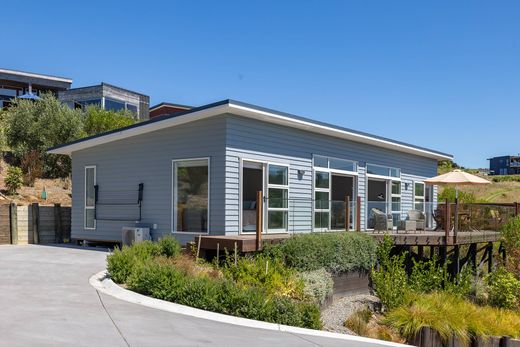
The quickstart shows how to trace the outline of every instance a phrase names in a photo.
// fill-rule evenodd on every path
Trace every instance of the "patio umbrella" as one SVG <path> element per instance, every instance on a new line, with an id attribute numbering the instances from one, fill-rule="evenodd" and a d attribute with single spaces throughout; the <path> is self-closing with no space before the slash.
<path id="1" fill-rule="evenodd" d="M 475 175 L 470 174 L 461 170 L 455 170 L 448 173 L 433 177 L 425 180 L 424 183 L 430 184 L 443 185 L 450 185 L 455 186 L 456 192 L 456 198 L 458 198 L 458 187 L 462 185 L 471 185 L 486 184 L 490 184 L 491 182 Z"/>
<path id="2" fill-rule="evenodd" d="M 29 92 L 17 97 L 20 99 L 34 100 L 38 100 L 41 98 L 31 92 Z"/>

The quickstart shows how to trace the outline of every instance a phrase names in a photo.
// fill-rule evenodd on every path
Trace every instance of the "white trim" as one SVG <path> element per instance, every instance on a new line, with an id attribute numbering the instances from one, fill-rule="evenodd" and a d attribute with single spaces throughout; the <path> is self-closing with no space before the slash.
<path id="1" fill-rule="evenodd" d="M 211 195 L 211 163 L 210 157 L 199 157 L 195 158 L 190 158 L 172 159 L 172 174 L 171 199 L 172 203 L 171 210 L 171 233 L 176 234 L 203 235 L 208 235 L 210 232 L 210 217 Z M 176 229 L 176 218 L 177 220 L 176 205 L 177 197 L 175 193 L 175 189 L 177 180 L 176 163 L 178 162 L 195 161 L 198 160 L 207 160 L 208 172 L 208 192 L 207 221 L 207 232 L 200 232 L 178 231 Z"/>
<path id="2" fill-rule="evenodd" d="M 267 234 L 279 234 L 288 233 L 290 229 L 290 221 L 289 217 L 290 211 L 290 164 L 267 161 L 267 165 L 265 167 L 266 192 L 265 196 L 267 197 L 266 202 L 265 215 L 264 219 L 265 223 L 265 227 L 264 232 Z M 273 208 L 269 207 L 269 188 L 287 190 L 287 207 L 283 208 Z M 269 169 L 271 165 L 276 166 L 287 167 L 287 185 L 273 184 L 269 183 Z M 287 213 L 287 222 L 286 229 L 269 229 L 269 211 L 279 211 Z M 283 195 L 282 197 L 282 205 L 283 203 Z"/>
<path id="3" fill-rule="evenodd" d="M 416 194 L 416 190 L 415 185 L 417 184 L 421 184 L 423 187 L 423 196 L 418 198 L 422 201 L 423 207 L 423 209 L 419 210 L 425 212 L 425 206 L 426 188 L 426 184 L 422 181 L 414 180 L 413 183 L 413 195 L 412 193 L 413 199 L 412 203 L 413 209 L 418 210 L 416 207 L 416 198 L 417 200 Z"/>
<path id="4" fill-rule="evenodd" d="M 86 215 L 86 210 L 96 210 L 96 203 L 94 203 L 94 206 L 87 206 L 87 170 L 90 169 L 94 169 L 94 187 L 97 183 L 97 169 L 96 165 L 88 165 L 84 166 L 84 206 L 83 210 L 84 218 L 83 217 L 84 223 L 84 230 L 96 230 L 97 226 L 97 221 L 95 217 L 94 220 L 94 227 L 87 227 L 87 222 L 86 218 L 87 214 Z"/>
<path id="5" fill-rule="evenodd" d="M 69 155 L 75 151 L 130 137 L 138 135 L 211 117 L 227 113 L 231 113 L 240 116 L 299 129 L 307 131 L 367 144 L 439 160 L 452 159 L 452 156 L 442 154 L 423 149 L 418 148 L 403 144 L 370 136 L 315 123 L 315 122 L 296 119 L 292 117 L 282 115 L 250 107 L 234 104 L 230 101 L 229 103 L 215 106 L 175 117 L 168 118 L 160 121 L 150 122 L 142 125 L 103 135 L 87 140 L 78 142 L 48 151 L 50 154 L 64 154 Z"/>

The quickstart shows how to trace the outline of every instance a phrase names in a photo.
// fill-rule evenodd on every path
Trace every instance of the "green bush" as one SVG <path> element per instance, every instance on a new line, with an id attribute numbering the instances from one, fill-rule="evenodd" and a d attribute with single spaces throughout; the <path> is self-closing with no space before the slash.
<path id="1" fill-rule="evenodd" d="M 237 265 L 231 257 L 228 258 L 222 270 L 225 277 L 230 279 L 243 286 L 249 287 L 254 286 L 263 287 L 270 295 L 274 294 L 296 298 L 302 298 L 304 285 L 302 280 L 298 277 L 296 271 L 285 266 L 281 260 L 277 258 L 270 258 L 263 255 L 254 257 L 247 256 L 238 258 Z"/>
<path id="2" fill-rule="evenodd" d="M 277 245 L 267 248 L 266 253 L 273 257 L 281 257 L 287 266 L 297 269 L 299 271 L 310 271 L 325 268 L 328 272 L 337 273 L 358 270 L 370 271 L 376 259 L 376 244 L 372 237 L 361 233 L 347 232 L 339 233 L 311 233 L 298 235 L 291 237 Z"/>
<path id="3" fill-rule="evenodd" d="M 520 282 L 514 275 L 503 268 L 500 268 L 487 275 L 485 279 L 488 287 L 488 303 L 493 306 L 511 309 L 518 308 L 519 304 L 520 286 Z"/>
<path id="4" fill-rule="evenodd" d="M 239 286 L 228 278 L 213 278 L 207 275 L 200 275 L 190 276 L 164 259 L 157 258 L 153 260 L 149 260 L 139 263 L 128 279 L 127 284 L 132 290 L 161 299 L 198 308 L 246 318 L 315 329 L 321 329 L 320 312 L 316 305 L 297 301 L 287 297 L 282 297 L 275 295 L 269 295 L 265 288 L 255 286 L 245 287 Z"/>
<path id="5" fill-rule="evenodd" d="M 381 301 L 384 308 L 390 310 L 399 306 L 405 302 L 407 296 L 411 290 L 408 284 L 408 279 L 404 264 L 405 254 L 402 255 L 391 257 L 385 264 L 380 264 L 378 269 L 373 269 L 371 273 L 372 283 L 375 292 Z"/>
<path id="6" fill-rule="evenodd" d="M 447 198 L 450 202 L 454 202 L 456 197 L 456 189 L 451 187 L 444 187 L 440 193 L 438 195 L 438 202 L 445 201 Z M 459 190 L 458 201 L 461 203 L 473 203 L 477 202 L 477 200 L 474 194 L 470 192 L 460 191 Z"/>
<path id="7" fill-rule="evenodd" d="M 508 220 L 506 224 L 502 226 L 501 231 L 505 247 L 509 250 L 520 249 L 520 216 L 517 216 Z"/>
<path id="8" fill-rule="evenodd" d="M 333 295 L 333 282 L 332 275 L 324 269 L 319 269 L 300 273 L 300 277 L 302 278 L 304 284 L 304 288 L 303 292 L 306 297 L 310 298 L 320 306 L 324 304 L 327 298 Z"/>
<path id="9" fill-rule="evenodd" d="M 122 249 L 115 248 L 113 253 L 107 257 L 107 268 L 109 276 L 117 283 L 125 283 L 134 270 L 136 266 L 153 257 L 163 255 L 169 257 L 177 255 L 180 251 L 180 247 L 177 241 L 170 237 L 167 237 L 159 242 L 145 241 L 136 243 L 129 247 L 124 245 Z"/>
<path id="10" fill-rule="evenodd" d="M 22 170 L 18 167 L 12 166 L 10 166 L 7 171 L 7 175 L 4 180 L 5 185 L 7 189 L 8 194 L 12 195 L 16 194 L 18 190 L 22 186 L 23 180 L 23 174 Z"/>
<path id="11" fill-rule="evenodd" d="M 520 182 L 520 175 L 502 175 L 498 176 L 493 176 L 492 181 L 495 182 Z"/>

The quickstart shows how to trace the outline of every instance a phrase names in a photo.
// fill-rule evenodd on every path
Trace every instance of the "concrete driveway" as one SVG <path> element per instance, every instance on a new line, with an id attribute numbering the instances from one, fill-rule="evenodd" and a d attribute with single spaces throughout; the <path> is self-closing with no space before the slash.
<path id="1" fill-rule="evenodd" d="M 368 346 L 368 343 L 350 341 L 242 327 L 153 309 L 119 300 L 99 292 L 89 284 L 89 277 L 104 268 L 107 252 L 59 246 L 28 246 L 0 246 L 0 345 L 5 346 L 208 346 Z"/>

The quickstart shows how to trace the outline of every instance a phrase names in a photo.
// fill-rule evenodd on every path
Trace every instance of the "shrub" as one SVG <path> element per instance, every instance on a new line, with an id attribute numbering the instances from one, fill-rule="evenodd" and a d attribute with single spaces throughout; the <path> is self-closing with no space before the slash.
<path id="1" fill-rule="evenodd" d="M 309 298 L 321 306 L 325 303 L 326 299 L 333 295 L 333 282 L 332 275 L 324 269 L 319 269 L 300 273 L 300 277 L 302 278 L 304 284 L 304 288 L 303 292 L 306 297 Z"/>
<path id="2" fill-rule="evenodd" d="M 410 291 L 406 271 L 404 265 L 405 254 L 402 255 L 391 257 L 388 261 L 380 265 L 378 269 L 373 269 L 371 273 L 372 282 L 375 293 L 379 297 L 384 308 L 390 310 L 399 306 L 405 302 L 407 296 Z"/>
<path id="3" fill-rule="evenodd" d="M 410 342 L 421 328 L 427 326 L 437 331 L 444 340 L 455 336 L 467 343 L 471 336 L 485 337 L 492 336 L 510 336 L 515 338 L 520 336 L 520 316 L 515 312 L 487 307 L 479 307 L 466 300 L 446 292 L 436 292 L 429 294 L 417 294 L 412 297 L 403 305 L 389 312 L 386 317 L 385 323 L 400 331 Z"/>
<path id="4" fill-rule="evenodd" d="M 511 218 L 506 224 L 502 226 L 501 231 L 502 236 L 505 246 L 508 251 L 515 249 L 520 249 L 520 216 L 516 216 L 518 217 Z"/>
<path id="5" fill-rule="evenodd" d="M 173 237 L 168 235 L 159 239 L 158 244 L 160 248 L 160 253 L 165 256 L 168 257 L 174 257 L 181 253 L 181 246 L 179 242 Z"/>
<path id="6" fill-rule="evenodd" d="M 520 282 L 514 275 L 503 268 L 500 268 L 495 271 L 487 275 L 485 279 L 488 287 L 488 303 L 493 306 L 511 309 L 518 308 L 518 300 L 520 292 Z"/>
<path id="7" fill-rule="evenodd" d="M 33 186 L 36 179 L 42 177 L 43 167 L 43 163 L 40 152 L 36 150 L 31 150 L 23 156 L 21 160 L 21 168 L 23 172 L 23 181 L 26 186 Z"/>
<path id="8" fill-rule="evenodd" d="M 447 198 L 450 202 L 454 202 L 456 197 L 456 189 L 451 187 L 444 187 L 438 196 L 438 201 L 445 201 Z M 461 203 L 475 203 L 477 200 L 474 194 L 470 192 L 460 191 L 459 190 L 458 201 Z"/>
<path id="9" fill-rule="evenodd" d="M 124 110 L 116 112 L 102 109 L 98 106 L 88 106 L 85 112 L 84 127 L 85 133 L 89 136 L 95 135 L 104 132 L 134 124 L 136 121 L 136 115 L 130 111 L 124 111 Z"/>
<path id="10" fill-rule="evenodd" d="M 293 236 L 279 244 L 268 248 L 266 251 L 271 257 L 277 256 L 282 258 L 287 265 L 300 271 L 310 271 L 324 268 L 328 271 L 334 273 L 345 272 L 353 270 L 360 270 L 369 271 L 375 262 L 376 258 L 376 243 L 370 236 L 360 233 L 343 232 L 339 233 L 310 233 Z"/>
<path id="11" fill-rule="evenodd" d="M 304 285 L 294 269 L 287 268 L 280 259 L 271 258 L 261 255 L 254 257 L 242 257 L 238 258 L 237 265 L 234 264 L 234 259 L 228 257 L 225 265 L 222 269 L 224 276 L 238 283 L 239 285 L 247 287 L 256 286 L 262 287 L 270 294 L 276 294 L 296 298 L 302 298 Z"/>
<path id="12" fill-rule="evenodd" d="M 296 301 L 287 297 L 281 297 L 274 295 L 270 296 L 265 289 L 257 286 L 246 287 L 238 286 L 231 280 L 227 278 L 216 279 L 205 275 L 188 276 L 180 270 L 174 266 L 172 262 L 161 258 L 147 260 L 137 265 L 127 282 L 130 289 L 156 298 L 170 301 L 198 308 L 246 318 L 261 320 L 276 323 L 316 329 L 321 329 L 320 312 L 316 305 Z"/>
<path id="13" fill-rule="evenodd" d="M 344 322 L 344 326 L 346 327 L 358 335 L 363 336 L 368 335 L 368 324 L 373 315 L 372 311 L 365 308 L 355 312 Z"/>
<path id="14" fill-rule="evenodd" d="M 18 167 L 12 166 L 10 167 L 9 167 L 7 171 L 7 175 L 4 180 L 4 181 L 8 194 L 13 195 L 17 193 L 18 189 L 22 186 L 23 180 L 23 175 L 22 170 Z"/>

